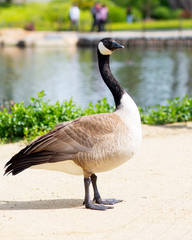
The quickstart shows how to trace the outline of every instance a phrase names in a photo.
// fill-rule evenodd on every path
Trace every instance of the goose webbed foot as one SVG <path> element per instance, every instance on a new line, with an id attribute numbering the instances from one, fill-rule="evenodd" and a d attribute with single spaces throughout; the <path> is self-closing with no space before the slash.
<path id="1" fill-rule="evenodd" d="M 93 201 L 99 204 L 108 205 L 113 205 L 117 203 L 121 202 L 124 200 L 114 199 L 103 199 L 99 198 L 95 199 L 95 196 L 93 200 Z"/>
<path id="2" fill-rule="evenodd" d="M 104 211 L 108 209 L 113 209 L 113 207 L 112 206 L 108 206 L 101 204 L 94 204 L 90 202 L 86 203 L 85 202 L 85 207 L 92 210 L 99 210 Z"/>

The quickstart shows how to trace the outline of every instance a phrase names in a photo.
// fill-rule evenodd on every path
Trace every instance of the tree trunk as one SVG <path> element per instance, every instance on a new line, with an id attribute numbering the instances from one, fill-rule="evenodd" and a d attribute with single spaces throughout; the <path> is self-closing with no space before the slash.
<path id="1" fill-rule="evenodd" d="M 187 10 L 188 10 L 192 9 L 192 1 L 190 0 L 168 0 L 170 5 L 173 9 L 180 8 Z"/>

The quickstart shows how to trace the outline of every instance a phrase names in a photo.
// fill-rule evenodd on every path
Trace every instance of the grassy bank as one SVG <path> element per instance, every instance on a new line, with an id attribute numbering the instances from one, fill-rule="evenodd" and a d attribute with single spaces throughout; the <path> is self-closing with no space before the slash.
<path id="1" fill-rule="evenodd" d="M 110 29 L 114 31 L 123 30 L 142 30 L 144 29 L 149 30 L 153 30 L 160 29 L 158 30 L 183 29 L 191 29 L 192 27 L 192 20 L 188 19 L 178 20 L 180 19 L 175 19 L 171 20 L 161 20 L 142 22 L 135 22 L 131 24 L 123 23 L 114 23 L 110 25 L 109 23 L 108 28 L 112 28 Z"/>
<path id="2" fill-rule="evenodd" d="M 39 93 L 37 98 L 31 98 L 31 104 L 27 106 L 24 106 L 24 102 L 13 104 L 10 109 L 4 108 L 0 113 L 0 141 L 3 142 L 13 141 L 21 139 L 26 139 L 30 140 L 53 129 L 55 125 L 61 122 L 72 120 L 78 117 L 91 114 L 110 112 L 114 111 L 114 106 L 110 106 L 105 98 L 98 102 L 94 106 L 90 103 L 88 107 L 83 109 L 81 107 L 77 107 L 71 99 L 62 103 L 51 104 L 47 101 L 44 100 L 44 93 L 43 91 Z M 187 121 L 192 121 L 192 97 L 188 97 L 187 94 L 183 99 L 175 98 L 171 100 L 167 100 L 167 106 L 157 105 L 150 107 L 144 109 L 140 108 L 141 119 L 143 124 L 162 124 Z"/>

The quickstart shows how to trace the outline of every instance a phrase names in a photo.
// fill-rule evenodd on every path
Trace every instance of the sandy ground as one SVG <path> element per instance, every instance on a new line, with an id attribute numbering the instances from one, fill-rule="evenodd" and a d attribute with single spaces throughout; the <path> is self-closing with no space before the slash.
<path id="1" fill-rule="evenodd" d="M 0 239 L 5 240 L 24 240 L 79 239 L 107 239 L 114 240 L 118 239 L 141 240 L 192 240 L 192 123 L 185 124 L 177 124 L 161 127 L 155 127 L 143 126 L 143 141 L 142 146 L 138 154 L 127 163 L 118 168 L 106 173 L 98 174 L 98 182 L 100 191 L 103 197 L 117 198 L 125 200 L 114 206 L 114 209 L 110 209 L 106 211 L 94 211 L 85 209 L 82 205 L 84 195 L 83 178 L 79 176 L 73 176 L 58 172 L 42 170 L 27 170 L 16 176 L 3 176 L 3 167 L 10 157 L 22 147 L 21 143 L 0 145 Z"/>

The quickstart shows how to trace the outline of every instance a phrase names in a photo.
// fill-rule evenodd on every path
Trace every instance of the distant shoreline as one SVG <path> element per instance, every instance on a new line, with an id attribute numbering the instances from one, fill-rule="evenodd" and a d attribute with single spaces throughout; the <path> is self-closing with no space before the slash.
<path id="1" fill-rule="evenodd" d="M 63 31 L 59 32 L 47 31 L 27 31 L 19 28 L 13 29 L 6 28 L 4 29 L 0 29 L 0 46 L 3 47 L 11 46 L 26 47 L 68 47 L 74 47 L 78 46 L 85 47 L 95 46 L 99 39 L 106 37 L 112 37 L 119 40 L 123 45 L 130 47 L 192 47 L 192 30 L 172 30 L 138 31 L 125 31 L 103 32 L 75 32 Z"/>

